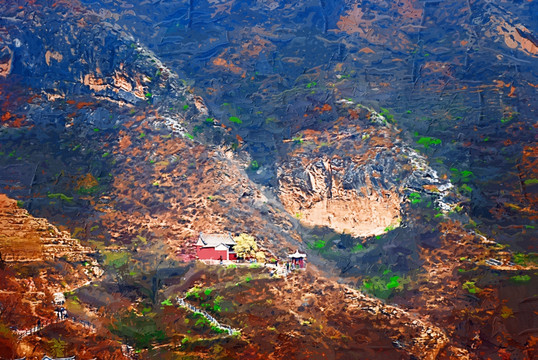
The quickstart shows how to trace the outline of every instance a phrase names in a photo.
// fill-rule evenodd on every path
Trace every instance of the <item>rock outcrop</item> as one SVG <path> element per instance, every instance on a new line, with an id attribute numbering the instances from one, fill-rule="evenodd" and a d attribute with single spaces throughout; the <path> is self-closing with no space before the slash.
<path id="1" fill-rule="evenodd" d="M 86 260 L 88 254 L 92 252 L 90 248 L 82 246 L 78 240 L 71 238 L 70 234 L 65 231 L 61 231 L 45 219 L 40 218 L 36 218 L 30 215 L 27 210 L 20 208 L 15 200 L 8 198 L 5 194 L 0 194 L 0 252 L 4 261 L 9 262 L 40 262 L 57 259 L 63 257 L 68 261 L 73 262 Z"/>
<path id="2" fill-rule="evenodd" d="M 356 237 L 378 235 L 398 226 L 402 217 L 401 212 L 402 204 L 411 192 L 428 192 L 437 196 L 440 207 L 449 211 L 452 207 L 444 200 L 451 187 L 450 182 L 440 179 L 436 172 L 428 166 L 426 160 L 415 151 L 405 147 L 396 128 L 392 126 L 381 116 L 366 108 L 351 109 L 347 118 L 341 117 L 339 122 L 321 131 L 305 130 L 294 139 L 288 156 L 281 161 L 278 171 L 279 197 L 288 212 L 308 225 L 326 226 L 338 232 L 351 234 Z"/>

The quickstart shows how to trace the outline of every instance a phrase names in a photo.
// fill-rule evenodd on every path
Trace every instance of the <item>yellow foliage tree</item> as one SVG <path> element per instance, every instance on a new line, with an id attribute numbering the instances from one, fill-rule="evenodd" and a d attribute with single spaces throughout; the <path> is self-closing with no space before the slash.
<path id="1" fill-rule="evenodd" d="M 257 262 L 261 262 L 260 263 L 265 261 L 266 257 L 264 252 L 263 251 L 259 251 L 257 252 L 256 252 L 255 256 L 257 260 Z"/>
<path id="2" fill-rule="evenodd" d="M 254 237 L 248 234 L 243 233 L 233 239 L 237 244 L 233 247 L 238 257 L 243 258 L 255 257 L 258 251 L 258 247 L 256 241 Z"/>

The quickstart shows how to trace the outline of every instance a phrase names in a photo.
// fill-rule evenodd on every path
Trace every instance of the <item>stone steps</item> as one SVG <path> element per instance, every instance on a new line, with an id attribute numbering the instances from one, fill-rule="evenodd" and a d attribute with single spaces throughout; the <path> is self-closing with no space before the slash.
<path id="1" fill-rule="evenodd" d="M 179 306 L 183 307 L 195 313 L 198 313 L 205 317 L 212 325 L 226 332 L 230 336 L 234 334 L 234 332 L 239 332 L 238 330 L 234 329 L 227 325 L 224 325 L 218 322 L 214 317 L 209 314 L 204 310 L 199 309 L 187 302 L 186 302 L 184 298 L 179 298 L 179 296 L 176 300 Z"/>

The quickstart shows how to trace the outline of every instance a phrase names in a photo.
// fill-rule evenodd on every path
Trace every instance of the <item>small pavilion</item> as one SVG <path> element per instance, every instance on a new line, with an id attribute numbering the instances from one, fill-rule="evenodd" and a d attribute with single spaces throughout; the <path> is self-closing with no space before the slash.
<path id="1" fill-rule="evenodd" d="M 306 268 L 305 260 L 306 258 L 306 254 L 299 253 L 298 249 L 297 251 L 296 249 L 295 253 L 288 255 L 290 259 L 292 267 L 297 268 L 303 269 Z"/>

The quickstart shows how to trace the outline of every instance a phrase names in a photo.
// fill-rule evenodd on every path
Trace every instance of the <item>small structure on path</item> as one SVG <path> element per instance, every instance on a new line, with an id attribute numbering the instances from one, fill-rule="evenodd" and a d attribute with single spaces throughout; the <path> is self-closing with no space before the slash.
<path id="1" fill-rule="evenodd" d="M 197 242 L 195 245 L 197 258 L 201 260 L 237 260 L 237 256 L 234 250 L 235 242 L 230 234 L 205 234 L 201 232 Z"/>
<path id="2" fill-rule="evenodd" d="M 306 262 L 305 264 L 306 254 L 299 253 L 298 249 L 294 253 L 287 256 L 290 258 L 292 268 L 297 268 L 302 269 L 306 268 Z"/>
<path id="3" fill-rule="evenodd" d="M 64 293 L 60 292 L 57 292 L 53 294 L 53 304 L 56 305 L 64 305 L 66 300 Z"/>

